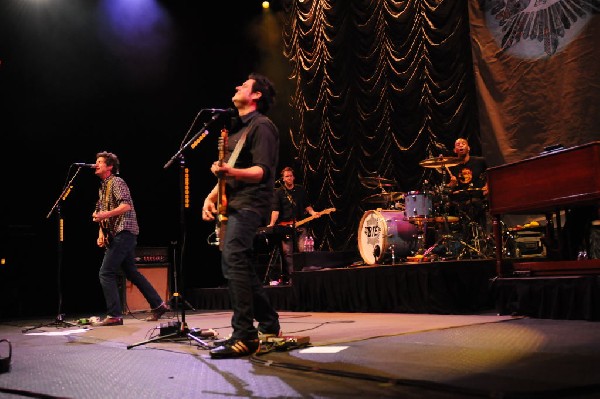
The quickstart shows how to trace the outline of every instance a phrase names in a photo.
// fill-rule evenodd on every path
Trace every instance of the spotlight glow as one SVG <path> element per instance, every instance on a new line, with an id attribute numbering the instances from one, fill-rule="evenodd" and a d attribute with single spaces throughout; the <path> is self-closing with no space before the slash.
<path id="1" fill-rule="evenodd" d="M 262 4 L 263 9 L 268 9 L 270 8 L 270 4 L 269 1 L 263 1 Z"/>

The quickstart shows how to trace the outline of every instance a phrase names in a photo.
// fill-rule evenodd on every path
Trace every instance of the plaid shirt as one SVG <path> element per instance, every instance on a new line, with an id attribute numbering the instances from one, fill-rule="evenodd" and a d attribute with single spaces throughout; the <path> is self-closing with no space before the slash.
<path id="1" fill-rule="evenodd" d="M 137 236 L 140 233 L 135 210 L 129 188 L 123 179 L 114 175 L 112 175 L 102 181 L 99 191 L 99 199 L 95 207 L 96 212 L 101 211 L 108 211 L 114 209 L 122 203 L 126 203 L 132 206 L 130 210 L 118 216 L 107 219 L 108 223 L 108 229 L 113 237 L 118 233 L 125 230 L 129 231 Z"/>

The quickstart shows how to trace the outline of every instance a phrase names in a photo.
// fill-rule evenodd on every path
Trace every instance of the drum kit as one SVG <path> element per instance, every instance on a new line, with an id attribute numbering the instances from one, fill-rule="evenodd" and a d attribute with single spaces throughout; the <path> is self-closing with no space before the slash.
<path id="1" fill-rule="evenodd" d="M 451 191 L 444 183 L 446 169 L 460 164 L 460 158 L 440 156 L 423 160 L 418 164 L 425 168 L 436 168 L 442 172 L 442 182 L 437 186 L 426 184 L 423 190 L 406 192 L 390 191 L 397 184 L 392 180 L 380 177 L 362 177 L 361 182 L 367 187 L 380 189 L 380 193 L 368 196 L 361 201 L 366 204 L 378 206 L 375 210 L 367 210 L 360 220 L 358 232 L 358 249 L 365 263 L 369 265 L 389 263 L 394 264 L 404 260 L 421 262 L 438 260 L 494 258 L 493 241 L 479 217 L 485 210 L 486 204 L 482 189 L 478 188 Z"/>

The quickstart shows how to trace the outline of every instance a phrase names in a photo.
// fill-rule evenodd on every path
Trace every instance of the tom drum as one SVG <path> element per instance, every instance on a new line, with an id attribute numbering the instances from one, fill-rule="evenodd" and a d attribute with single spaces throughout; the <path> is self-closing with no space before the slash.
<path id="1" fill-rule="evenodd" d="M 409 191 L 405 197 L 405 213 L 406 217 L 410 220 L 417 218 L 427 218 L 433 216 L 433 200 L 432 202 L 433 193 L 425 191 Z"/>
<path id="2" fill-rule="evenodd" d="M 358 246 L 361 255 L 366 264 L 370 264 L 382 263 L 393 256 L 397 260 L 402 257 L 410 255 L 417 247 L 417 226 L 405 219 L 404 211 L 388 210 L 370 210 L 365 212 L 360 221 L 358 233 Z"/>

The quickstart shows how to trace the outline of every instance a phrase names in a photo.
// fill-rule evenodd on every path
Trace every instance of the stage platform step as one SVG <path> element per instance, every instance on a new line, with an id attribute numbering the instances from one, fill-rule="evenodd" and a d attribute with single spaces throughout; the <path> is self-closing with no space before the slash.
<path id="1" fill-rule="evenodd" d="M 490 289 L 490 282 L 495 276 L 495 263 L 493 259 L 487 260 L 469 260 L 391 265 L 355 266 L 328 268 L 311 271 L 297 271 L 292 274 L 292 286 L 266 286 L 267 293 L 275 307 L 280 310 L 297 311 L 342 312 L 388 312 L 411 313 L 452 314 L 470 314 L 493 309 L 494 303 Z M 195 288 L 187 296 L 195 308 L 202 310 L 220 310 L 231 309 L 227 288 Z"/>

